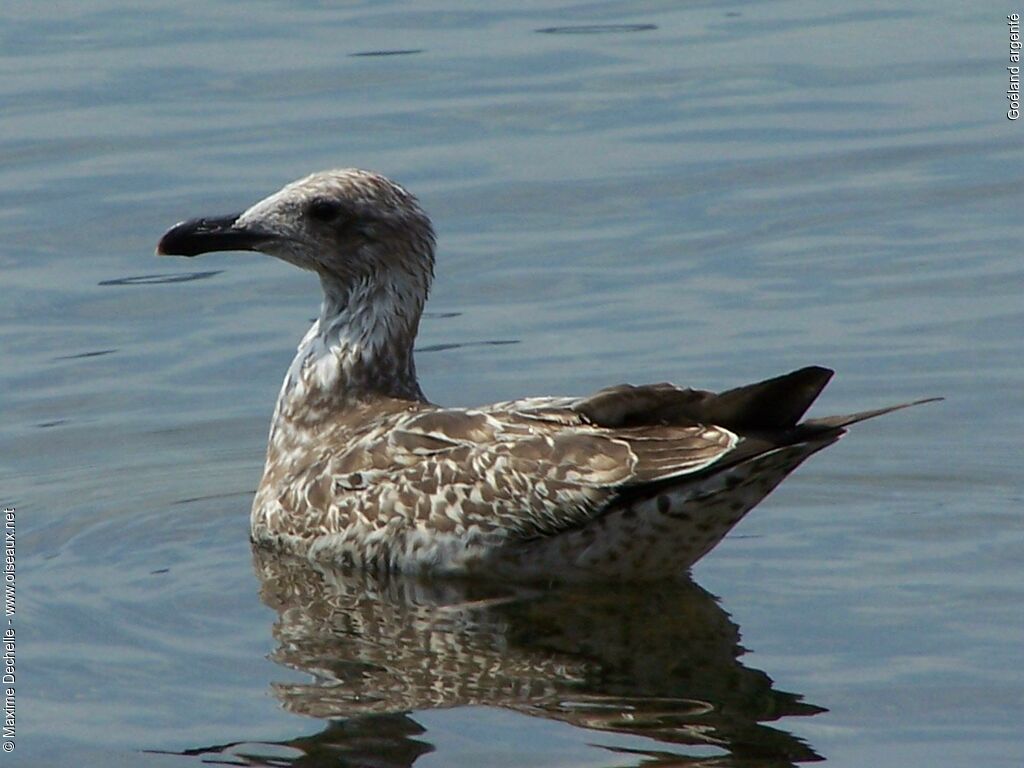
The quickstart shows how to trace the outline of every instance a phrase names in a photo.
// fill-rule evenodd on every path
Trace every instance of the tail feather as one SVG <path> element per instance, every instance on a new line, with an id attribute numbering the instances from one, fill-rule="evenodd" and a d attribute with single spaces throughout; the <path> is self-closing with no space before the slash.
<path id="1" fill-rule="evenodd" d="M 931 397 L 877 409 L 869 410 L 846 415 L 838 415 L 807 420 L 800 425 L 801 428 L 810 428 L 816 430 L 842 429 L 853 424 L 903 409 L 922 404 L 943 401 L 943 397 Z"/>
<path id="2" fill-rule="evenodd" d="M 836 442 L 846 431 L 846 427 L 875 417 L 921 404 L 942 401 L 943 397 L 933 397 L 891 406 L 844 415 L 839 415 L 807 420 L 790 429 L 777 432 L 757 433 L 744 435 L 738 445 L 715 462 L 698 471 L 686 476 L 687 481 L 713 475 L 778 450 L 790 447 L 804 445 L 811 449 L 804 458 Z M 662 481 L 643 485 L 633 492 L 641 495 L 655 493 L 664 486 L 680 482 L 677 477 Z"/>

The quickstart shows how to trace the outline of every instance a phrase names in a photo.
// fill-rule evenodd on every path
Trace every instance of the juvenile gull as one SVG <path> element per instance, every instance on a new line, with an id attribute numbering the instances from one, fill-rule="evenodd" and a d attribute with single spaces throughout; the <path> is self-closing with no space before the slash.
<path id="1" fill-rule="evenodd" d="M 426 400 L 416 377 L 412 348 L 433 275 L 435 233 L 416 199 L 398 184 L 371 172 L 349 169 L 320 172 L 292 183 L 240 214 L 179 222 L 160 239 L 157 254 L 189 256 L 223 250 L 259 250 L 318 274 L 324 294 L 320 315 L 302 341 L 285 378 L 273 416 L 264 473 L 251 510 L 251 535 L 256 545 L 371 570 L 476 574 L 518 578 L 643 579 L 667 577 L 688 568 L 717 544 L 734 525 L 807 457 L 836 441 L 850 424 L 912 404 L 798 423 L 833 373 L 817 366 L 716 394 L 667 384 L 614 386 L 587 397 L 537 397 L 466 409 L 440 407 Z"/>

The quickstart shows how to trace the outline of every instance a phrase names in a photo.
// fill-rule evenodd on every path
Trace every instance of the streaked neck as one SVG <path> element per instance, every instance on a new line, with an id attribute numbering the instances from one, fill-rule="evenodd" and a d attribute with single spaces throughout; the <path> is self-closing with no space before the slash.
<path id="1" fill-rule="evenodd" d="M 409 275 L 387 281 L 359 280 L 343 283 L 329 276 L 321 276 L 324 297 L 319 317 L 300 344 L 281 391 L 274 422 L 282 419 L 296 423 L 314 424 L 334 412 L 379 398 L 426 401 L 416 377 L 413 347 L 426 295 L 426 287 Z"/>

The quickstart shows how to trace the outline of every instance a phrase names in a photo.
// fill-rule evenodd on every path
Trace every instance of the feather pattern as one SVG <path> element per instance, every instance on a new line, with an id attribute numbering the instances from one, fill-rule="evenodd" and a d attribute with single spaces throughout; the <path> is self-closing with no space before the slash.
<path id="1" fill-rule="evenodd" d="M 182 221 L 163 236 L 157 252 L 191 256 L 211 250 L 256 249 L 318 274 L 324 295 L 320 316 L 301 343 L 281 389 L 271 426 L 265 470 L 252 507 L 251 536 L 259 546 L 367 569 L 474 574 L 515 578 L 626 579 L 662 578 L 688 568 L 714 545 L 755 505 L 807 457 L 837 440 L 848 425 L 893 409 L 799 423 L 833 372 L 814 366 L 718 394 L 666 384 L 612 386 L 585 398 L 553 397 L 526 398 L 468 410 L 431 405 L 417 381 L 412 347 L 434 272 L 434 233 L 414 196 L 382 176 L 361 170 L 321 172 L 293 183 L 238 215 Z"/>

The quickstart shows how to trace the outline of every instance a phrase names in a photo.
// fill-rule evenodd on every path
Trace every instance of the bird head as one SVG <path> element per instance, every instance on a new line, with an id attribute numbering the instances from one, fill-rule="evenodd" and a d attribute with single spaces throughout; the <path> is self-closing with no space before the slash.
<path id="1" fill-rule="evenodd" d="M 321 279 L 348 284 L 385 280 L 389 277 L 412 278 L 427 288 L 433 273 L 434 237 L 431 223 L 413 195 L 399 185 L 378 174 L 362 170 L 348 169 L 318 172 L 290 184 L 239 214 L 196 218 L 180 222 L 164 234 L 156 248 L 159 255 L 195 256 L 204 252 L 237 250 L 260 251 L 321 275 Z"/>

